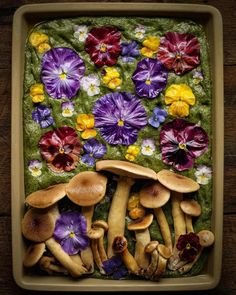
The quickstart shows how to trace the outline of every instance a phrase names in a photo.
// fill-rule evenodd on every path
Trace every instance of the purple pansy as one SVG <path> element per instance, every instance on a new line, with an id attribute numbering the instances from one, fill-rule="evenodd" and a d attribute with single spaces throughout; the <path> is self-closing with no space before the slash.
<path id="1" fill-rule="evenodd" d="M 128 271 L 124 264 L 123 265 L 122 258 L 119 256 L 112 256 L 111 258 L 103 262 L 103 268 L 107 275 L 112 275 L 112 278 L 117 280 L 122 278 L 126 276 L 128 273 Z"/>
<path id="2" fill-rule="evenodd" d="M 130 43 L 126 42 L 124 42 L 121 44 L 122 48 L 121 54 L 122 56 L 122 61 L 127 63 L 132 62 L 136 59 L 134 58 L 140 55 L 140 53 L 138 47 L 138 43 L 135 41 L 131 41 Z"/>
<path id="3" fill-rule="evenodd" d="M 161 62 L 156 59 L 152 58 L 145 58 L 139 62 L 135 71 L 133 74 L 132 79 L 135 86 L 136 93 L 141 97 L 146 97 L 152 99 L 156 97 L 165 89 L 167 82 L 168 72 L 165 68 Z"/>
<path id="4" fill-rule="evenodd" d="M 57 99 L 66 98 L 71 98 L 75 96 L 78 91 L 80 87 L 80 81 L 85 71 L 85 65 L 83 61 L 77 53 L 73 50 L 69 48 L 59 47 L 58 48 L 54 48 L 46 52 L 43 56 L 42 60 L 42 64 L 41 79 L 43 83 L 48 94 L 52 97 Z"/>
<path id="5" fill-rule="evenodd" d="M 93 113 L 95 117 L 95 127 L 99 129 L 102 137 L 110 144 L 116 144 L 129 145 L 134 143 L 137 139 L 138 131 L 146 126 L 147 122 L 147 117 L 146 112 L 139 99 L 133 95 L 125 92 L 119 93 L 109 93 L 103 96 L 99 99 L 96 102 L 93 109 Z"/>
<path id="6" fill-rule="evenodd" d="M 178 118 L 163 125 L 160 132 L 160 147 L 162 155 L 162 159 L 165 164 L 169 165 L 173 165 L 178 171 L 182 171 L 193 167 L 195 158 L 200 156 L 207 151 L 209 139 L 207 134 L 203 128 L 195 124 L 183 119 Z"/>
<path id="7" fill-rule="evenodd" d="M 107 151 L 107 150 L 106 146 L 101 143 L 99 143 L 96 139 L 92 138 L 91 138 L 84 144 L 83 149 L 85 154 L 81 157 L 82 162 L 87 164 L 90 166 L 94 166 L 95 162 L 95 158 L 96 159 L 102 158 Z"/>
<path id="8" fill-rule="evenodd" d="M 64 251 L 70 255 L 75 255 L 80 251 L 86 249 L 89 244 L 89 239 L 87 235 L 87 225 L 85 217 L 81 213 L 74 211 L 75 212 L 65 212 L 61 213 L 60 217 L 56 221 L 54 235 L 55 240 L 60 244 Z"/>
<path id="9" fill-rule="evenodd" d="M 39 105 L 33 110 L 32 115 L 32 119 L 37 123 L 41 126 L 40 127 L 44 129 L 50 126 L 54 123 L 54 120 L 52 116 L 51 117 L 51 112 L 49 108 L 48 108 L 44 105 Z"/>
<path id="10" fill-rule="evenodd" d="M 155 108 L 154 108 L 152 116 L 149 118 L 148 123 L 152 126 L 156 128 L 157 128 L 161 125 L 159 124 L 164 122 L 167 115 L 167 112 L 163 109 L 157 107 Z"/>

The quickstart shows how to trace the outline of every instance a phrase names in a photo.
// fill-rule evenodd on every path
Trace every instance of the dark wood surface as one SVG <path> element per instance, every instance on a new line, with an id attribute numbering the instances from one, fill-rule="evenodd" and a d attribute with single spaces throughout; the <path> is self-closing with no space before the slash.
<path id="1" fill-rule="evenodd" d="M 167 0 L 159 1 L 139 1 L 143 2 L 187 3 L 210 5 L 215 6 L 222 13 L 224 28 L 224 84 L 225 94 L 224 98 L 225 104 L 225 135 L 224 139 L 225 147 L 225 165 L 221 168 L 225 170 L 224 197 L 224 224 L 223 247 L 223 263 L 221 280 L 219 284 L 215 289 L 202 292 L 190 292 L 195 294 L 236 294 L 236 231 L 235 227 L 236 223 L 236 48 L 236 0 L 214 0 L 210 1 L 204 0 L 194 0 L 182 1 L 178 0 L 170 1 Z M 11 56 L 12 21 L 15 10 L 22 5 L 27 4 L 53 2 L 79 2 L 81 1 L 60 0 L 56 1 L 42 0 L 38 1 L 34 0 L 1 0 L 0 3 L 0 294 L 11 295 L 32 294 L 33 292 L 20 289 L 15 283 L 12 276 L 11 237 L 11 179 L 10 175 L 11 147 Z M 44 294 L 42 291 L 35 294 Z M 189 292 L 180 292 L 186 294 Z M 115 2 L 113 1 L 104 1 L 107 2 Z"/>

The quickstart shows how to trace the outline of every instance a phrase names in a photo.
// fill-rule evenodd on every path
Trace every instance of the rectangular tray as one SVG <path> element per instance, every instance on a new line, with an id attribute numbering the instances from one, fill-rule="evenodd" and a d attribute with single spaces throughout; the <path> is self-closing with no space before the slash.
<path id="1" fill-rule="evenodd" d="M 223 64 L 222 19 L 218 10 L 213 7 L 205 5 L 178 4 L 124 3 L 49 3 L 47 4 L 26 5 L 19 8 L 14 15 L 13 24 L 12 65 L 12 171 L 11 179 L 12 183 L 12 243 L 13 265 L 13 275 L 16 282 L 21 288 L 33 290 L 64 291 L 164 291 L 204 290 L 214 288 L 219 282 L 221 274 L 222 244 L 223 210 L 223 179 L 224 131 L 223 76 Z M 213 115 L 212 113 L 213 135 L 212 147 L 213 151 L 213 179 L 212 230 L 215 235 L 215 243 L 208 258 L 208 262 L 202 273 L 194 277 L 172 278 L 163 278 L 158 282 L 139 280 L 122 280 L 118 281 L 87 278 L 72 280 L 67 277 L 45 276 L 31 276 L 25 273 L 22 263 L 25 251 L 25 246 L 21 231 L 21 222 L 24 212 L 24 204 L 25 196 L 24 192 L 23 137 L 22 108 L 24 65 L 25 43 L 29 31 L 36 23 L 62 17 L 74 17 L 78 16 L 115 16 L 170 17 L 179 17 L 190 18 L 204 26 L 210 47 L 210 59 L 212 82 Z"/>

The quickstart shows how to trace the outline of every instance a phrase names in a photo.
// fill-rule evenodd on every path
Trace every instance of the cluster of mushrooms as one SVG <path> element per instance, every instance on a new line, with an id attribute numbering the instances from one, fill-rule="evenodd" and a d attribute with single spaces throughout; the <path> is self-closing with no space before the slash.
<path id="1" fill-rule="evenodd" d="M 157 173 L 153 170 L 130 162 L 115 160 L 104 160 L 96 162 L 96 171 L 87 171 L 78 173 L 67 183 L 56 184 L 45 189 L 34 192 L 25 198 L 29 208 L 22 219 L 22 234 L 31 243 L 25 254 L 23 265 L 28 268 L 38 265 L 41 269 L 49 274 L 62 273 L 76 277 L 94 272 L 95 264 L 101 274 L 105 274 L 103 267 L 103 262 L 115 255 L 120 255 L 126 267 L 130 273 L 152 280 L 157 280 L 165 274 L 166 269 L 177 270 L 182 274 L 189 271 L 200 256 L 203 248 L 211 246 L 214 242 L 214 234 L 208 230 L 203 230 L 197 233 L 201 248 L 193 261 L 189 262 L 180 259 L 179 252 L 176 245 L 180 236 L 194 231 L 192 222 L 192 218 L 201 215 L 201 207 L 197 201 L 184 197 L 186 193 L 194 192 L 199 189 L 199 184 L 189 178 L 164 169 Z M 58 201 L 67 196 L 74 203 L 79 206 L 87 222 L 87 233 L 90 242 L 88 247 L 75 255 L 67 254 L 53 236 L 56 220 L 59 215 Z M 134 256 L 130 253 L 125 235 L 127 211 L 127 206 L 131 193 L 131 188 L 138 179 L 145 179 L 149 180 L 138 193 L 143 215 L 139 218 L 134 217 L 127 226 L 127 230 L 134 231 L 135 239 L 135 251 Z M 107 220 L 93 220 L 94 208 L 105 196 L 107 184 L 107 177 L 101 171 L 107 171 L 116 175 L 117 185 L 116 190 L 112 198 Z M 157 240 L 151 240 L 149 229 L 154 218 L 156 218 L 163 239 L 162 243 Z M 162 207 L 170 200 L 171 204 L 174 229 L 174 239 L 172 239 L 171 230 Z M 48 251 L 52 255 L 47 255 Z"/>

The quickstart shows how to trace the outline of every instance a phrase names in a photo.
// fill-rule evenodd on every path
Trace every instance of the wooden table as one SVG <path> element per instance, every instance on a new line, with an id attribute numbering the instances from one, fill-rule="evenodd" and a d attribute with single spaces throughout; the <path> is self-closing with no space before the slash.
<path id="1" fill-rule="evenodd" d="M 236 223 L 236 1 L 232 0 L 191 0 L 187 1 L 175 0 L 153 1 L 152 2 L 179 3 L 190 3 L 212 5 L 219 9 L 223 17 L 224 29 L 224 69 L 225 101 L 225 166 L 221 168 L 225 170 L 224 201 L 224 227 L 223 250 L 223 264 L 221 281 L 215 289 L 204 292 L 204 294 L 236 294 L 236 231 L 235 227 Z M 51 2 L 47 0 L 1 0 L 0 3 L 0 294 L 8 295 L 12 294 L 32 294 L 32 291 L 26 291 L 19 288 L 15 283 L 12 276 L 11 247 L 11 179 L 10 175 L 11 147 L 11 51 L 12 18 L 15 11 L 19 6 L 27 4 Z M 79 1 L 61 0 L 51 1 L 52 2 L 81 2 Z M 191 292 L 194 294 L 200 294 L 200 292 Z M 37 292 L 37 294 L 43 294 L 43 292 Z"/>

